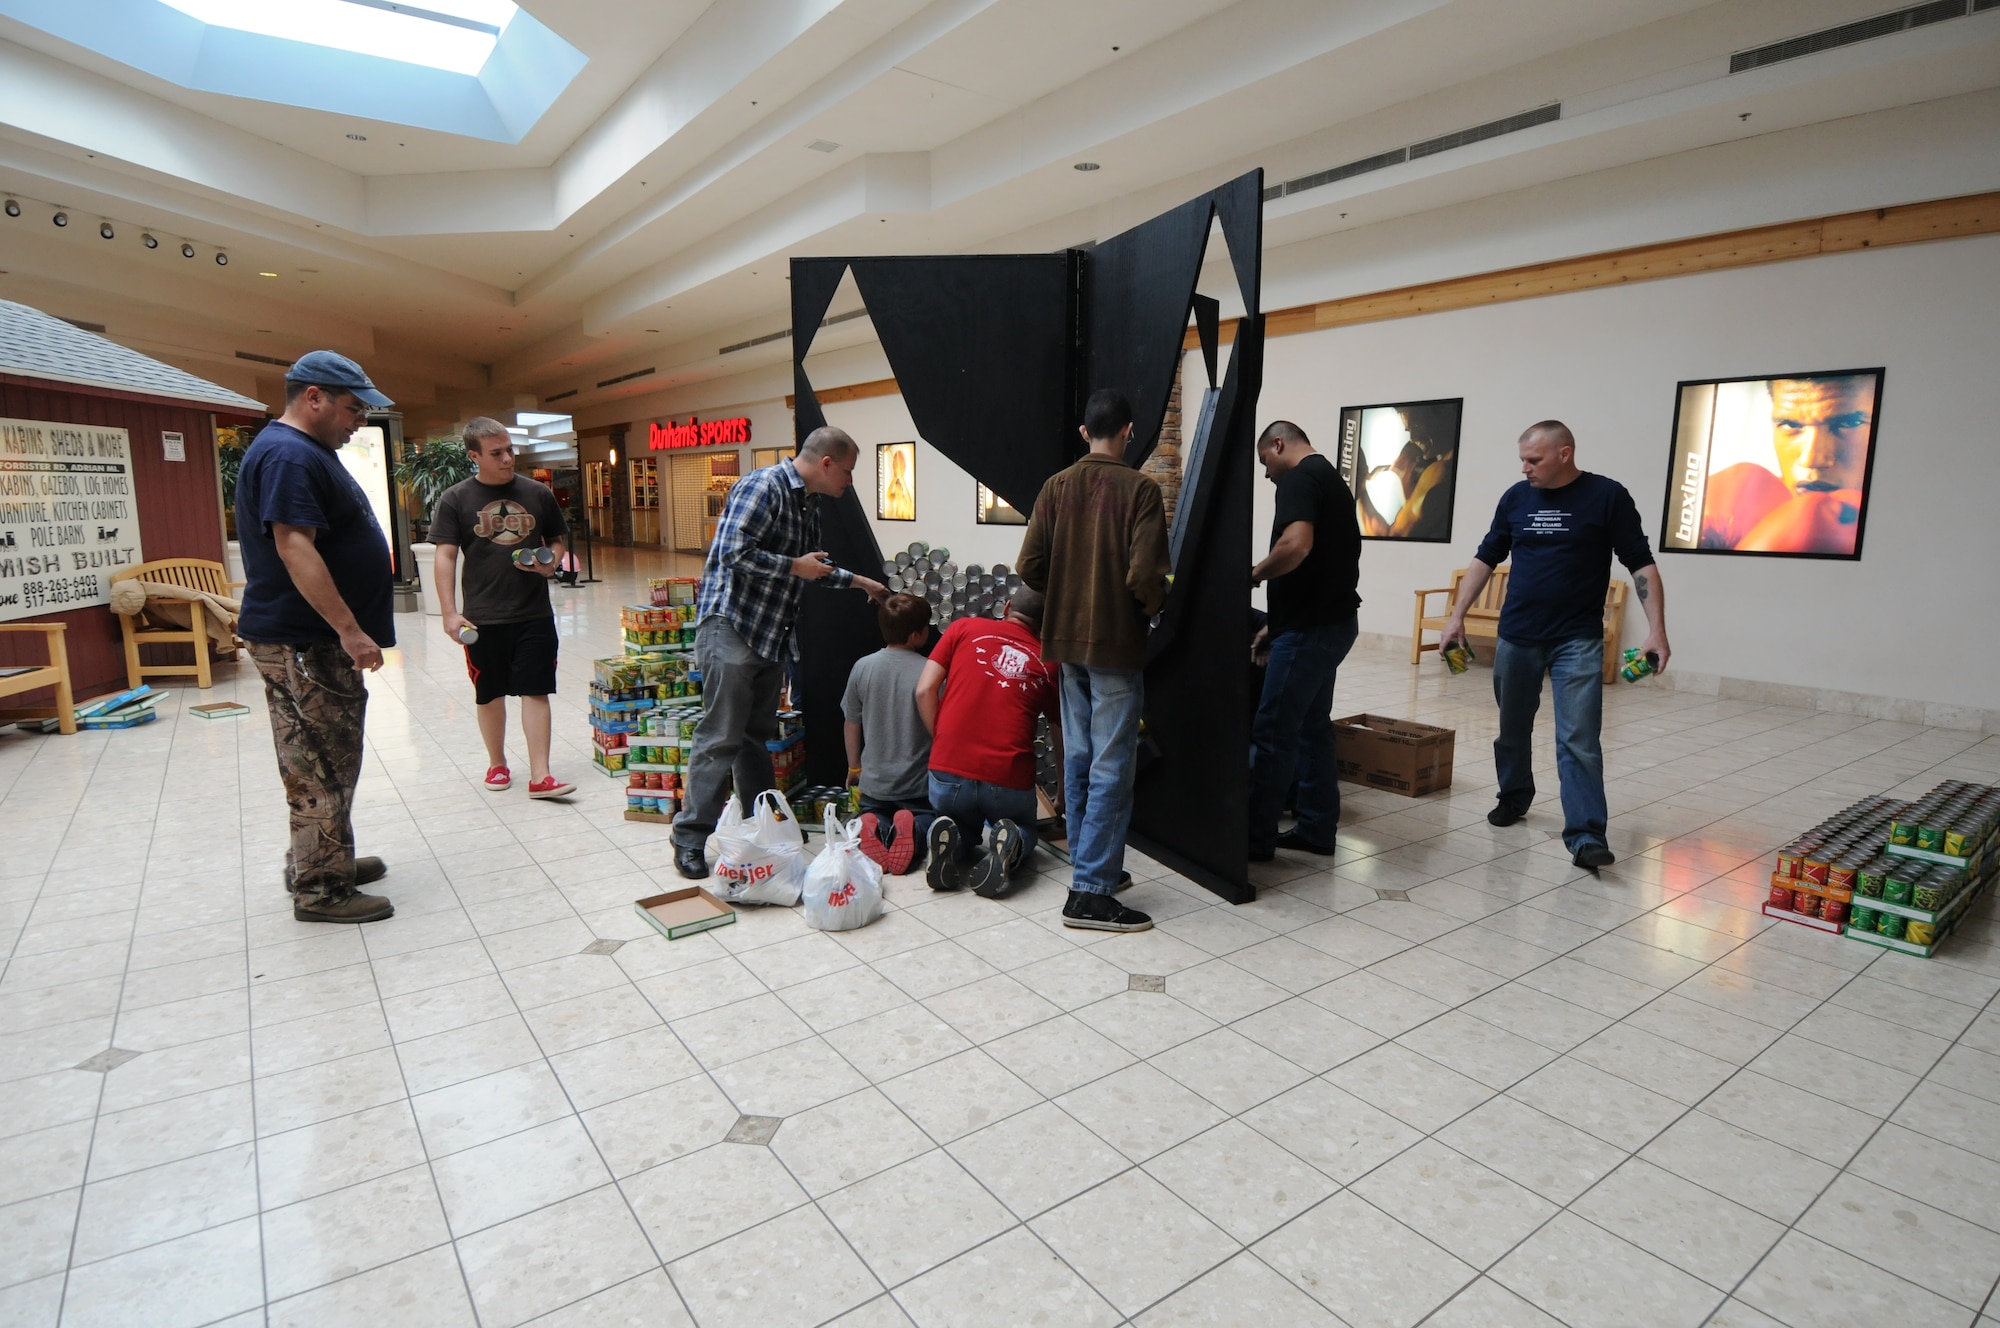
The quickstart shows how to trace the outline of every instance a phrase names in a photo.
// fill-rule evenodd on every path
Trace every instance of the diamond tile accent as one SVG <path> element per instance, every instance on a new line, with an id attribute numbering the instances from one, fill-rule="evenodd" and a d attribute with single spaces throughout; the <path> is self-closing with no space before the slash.
<path id="1" fill-rule="evenodd" d="M 587 955 L 610 955 L 615 953 L 627 943 L 625 940 L 599 938 L 584 948 L 579 953 Z"/>
<path id="2" fill-rule="evenodd" d="M 769 1145 L 783 1123 L 784 1117 L 769 1116 L 741 1115 L 725 1136 L 725 1142 L 755 1145 Z"/>
<path id="3" fill-rule="evenodd" d="M 1127 989 L 1132 991 L 1162 993 L 1166 990 L 1166 978 L 1160 975 L 1140 974 L 1130 974 Z"/>
<path id="4" fill-rule="evenodd" d="M 127 1049 L 113 1047 L 90 1057 L 74 1066 L 76 1070 L 99 1073 L 107 1073 L 139 1057 L 143 1053 Z"/>

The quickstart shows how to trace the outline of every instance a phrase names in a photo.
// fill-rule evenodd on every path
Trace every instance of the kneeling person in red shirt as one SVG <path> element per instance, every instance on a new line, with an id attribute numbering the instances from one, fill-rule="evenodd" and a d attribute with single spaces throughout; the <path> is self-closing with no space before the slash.
<path id="1" fill-rule="evenodd" d="M 1024 586 L 1012 595 L 1005 619 L 965 618 L 951 624 L 933 651 L 917 683 L 917 708 L 933 735 L 929 773 L 930 800 L 939 815 L 930 829 L 928 882 L 934 890 L 955 890 L 970 884 L 981 895 L 998 898 L 1018 878 L 1034 847 L 1037 806 L 1034 744 L 1038 717 L 1059 725 L 1059 673 L 1041 658 L 1040 633 L 1044 596 Z M 986 827 L 992 826 L 991 853 L 981 854 Z"/>

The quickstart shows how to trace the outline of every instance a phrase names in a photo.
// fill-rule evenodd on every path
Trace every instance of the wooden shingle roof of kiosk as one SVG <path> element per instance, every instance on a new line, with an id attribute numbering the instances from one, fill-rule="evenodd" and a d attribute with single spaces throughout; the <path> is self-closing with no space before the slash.
<path id="1" fill-rule="evenodd" d="M 198 377 L 26 305 L 0 300 L 0 374 L 206 406 L 233 414 L 264 415 L 267 407 L 261 402 Z"/>

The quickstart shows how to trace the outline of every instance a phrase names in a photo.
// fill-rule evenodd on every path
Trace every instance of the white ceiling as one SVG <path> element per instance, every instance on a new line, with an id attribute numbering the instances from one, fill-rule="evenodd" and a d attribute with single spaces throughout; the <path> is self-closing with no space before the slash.
<path id="1" fill-rule="evenodd" d="M 1559 99 L 1559 122 L 1281 199 L 1267 207 L 1268 245 L 1315 253 L 1349 231 L 1671 156 L 2000 87 L 2000 11 L 1990 11 L 1737 76 L 1727 73 L 1730 52 L 1881 12 L 1877 0 L 921 0 L 526 0 L 524 6 L 591 61 L 538 126 L 513 146 L 418 130 L 339 116 L 181 89 L 0 18 L 0 188 L 23 202 L 22 218 L 0 218 L 0 295 L 105 327 L 112 338 L 269 400 L 282 370 L 238 353 L 283 360 L 324 344 L 360 357 L 422 430 L 578 389 L 559 404 L 587 419 L 654 387 L 785 360 L 783 341 L 722 357 L 716 349 L 787 325 L 787 255 L 1050 248 L 1100 238 L 1255 165 L 1274 183 Z M 648 378 L 601 391 L 596 382 L 649 367 Z M 824 344 L 866 339 L 865 323 Z"/>

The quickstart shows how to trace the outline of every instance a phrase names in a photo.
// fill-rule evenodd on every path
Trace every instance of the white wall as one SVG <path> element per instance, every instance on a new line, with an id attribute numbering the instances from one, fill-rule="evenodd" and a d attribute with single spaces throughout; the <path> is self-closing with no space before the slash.
<path id="1" fill-rule="evenodd" d="M 2000 237 L 1990 236 L 1831 256 L 1272 339 L 1258 421 L 1292 418 L 1326 450 L 1343 405 L 1462 396 L 1465 402 L 1453 539 L 1449 545 L 1365 544 L 1362 568 L 1362 630 L 1407 634 L 1414 587 L 1443 585 L 1472 556 L 1501 492 L 1519 477 L 1514 443 L 1525 425 L 1549 416 L 1567 421 L 1579 439 L 1578 464 L 1626 484 L 1657 547 L 1677 381 L 1886 365 L 1870 502 L 1860 562 L 1662 554 L 1674 664 L 1687 672 L 2000 710 L 2000 641 L 1993 576 L 2000 567 L 2000 378 L 1992 354 L 2000 339 Z M 1258 480 L 1256 552 L 1264 552 L 1271 515 L 1271 486 Z M 1644 636 L 1636 601 L 1624 626 L 1627 646 Z"/>
<path id="2" fill-rule="evenodd" d="M 1025 527 L 976 524 L 976 480 L 919 436 L 901 395 L 834 403 L 823 408 L 829 424 L 844 429 L 855 438 L 862 452 L 855 473 L 855 488 L 886 558 L 915 541 L 948 548 L 952 557 L 961 567 L 976 563 L 988 567 L 998 561 L 1014 567 Z M 914 477 L 916 521 L 876 520 L 876 444 L 912 441 L 918 442 Z"/>

